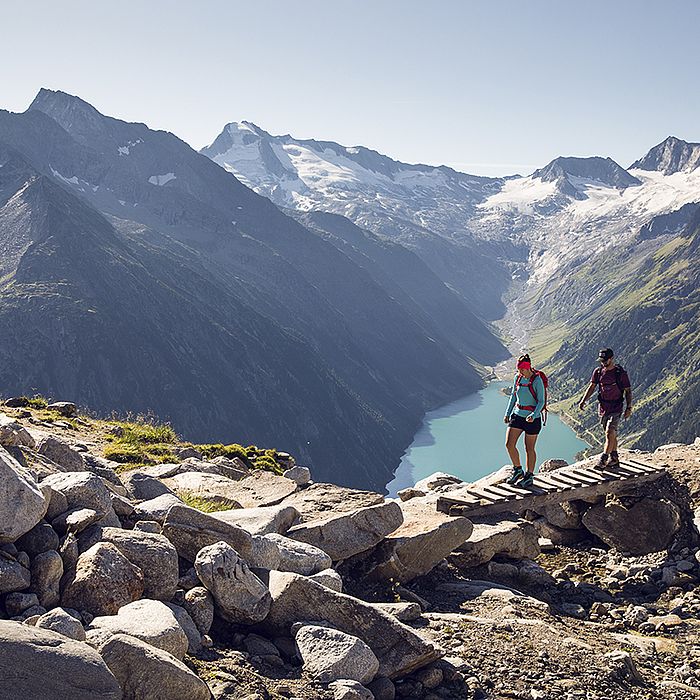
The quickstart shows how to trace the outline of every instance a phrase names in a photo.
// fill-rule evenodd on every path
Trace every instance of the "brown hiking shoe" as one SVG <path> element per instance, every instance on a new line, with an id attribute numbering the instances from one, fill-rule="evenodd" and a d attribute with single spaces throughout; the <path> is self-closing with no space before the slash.
<path id="1" fill-rule="evenodd" d="M 612 452 L 606 466 L 608 468 L 615 468 L 620 466 L 619 456 L 617 452 Z"/>
<path id="2" fill-rule="evenodd" d="M 607 466 L 608 464 L 609 455 L 605 453 L 602 453 L 596 465 L 597 468 L 603 468 Z"/>

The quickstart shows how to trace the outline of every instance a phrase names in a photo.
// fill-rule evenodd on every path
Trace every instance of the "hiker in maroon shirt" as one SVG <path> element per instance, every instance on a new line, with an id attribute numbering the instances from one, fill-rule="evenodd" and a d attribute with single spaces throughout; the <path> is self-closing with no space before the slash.
<path id="1" fill-rule="evenodd" d="M 598 467 L 614 467 L 619 466 L 619 457 L 617 449 L 618 438 L 617 434 L 620 418 L 624 415 L 625 420 L 630 417 L 632 410 L 632 398 L 631 385 L 627 372 L 613 361 L 614 354 L 612 349 L 607 348 L 600 351 L 598 358 L 600 366 L 593 371 L 590 384 L 578 406 L 582 410 L 597 387 L 599 406 L 600 422 L 605 432 L 605 444 L 604 451 L 599 460 Z M 623 413 L 623 401 L 626 405 Z"/>

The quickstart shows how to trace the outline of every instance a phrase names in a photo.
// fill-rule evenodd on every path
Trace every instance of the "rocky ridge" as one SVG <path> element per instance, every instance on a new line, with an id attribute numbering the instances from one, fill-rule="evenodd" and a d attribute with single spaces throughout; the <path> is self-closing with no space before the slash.
<path id="1" fill-rule="evenodd" d="M 375 493 L 312 482 L 309 471 L 287 457 L 285 474 L 251 468 L 241 460 L 207 457 L 194 446 L 174 446 L 180 461 L 131 468 L 104 458 L 106 443 L 72 404 L 64 402 L 40 411 L 11 400 L 0 418 L 0 653 L 8 672 L 0 676 L 0 696 L 38 698 L 240 698 L 252 699 L 527 698 L 692 698 L 700 693 L 699 611 L 700 445 L 670 445 L 643 457 L 669 465 L 667 476 L 636 491 L 588 503 L 576 501 L 487 522 L 447 516 L 435 510 L 437 494 L 462 485 L 455 477 L 436 473 L 390 501 Z"/>

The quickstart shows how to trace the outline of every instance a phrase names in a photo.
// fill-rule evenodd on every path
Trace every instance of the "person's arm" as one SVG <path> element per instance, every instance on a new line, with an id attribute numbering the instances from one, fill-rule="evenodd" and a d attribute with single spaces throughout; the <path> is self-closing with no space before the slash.
<path id="1" fill-rule="evenodd" d="M 545 392 L 544 383 L 541 377 L 537 376 L 533 382 L 533 388 L 537 398 L 535 408 L 527 417 L 528 422 L 531 422 L 541 417 L 541 413 L 545 403 Z"/>
<path id="2" fill-rule="evenodd" d="M 631 416 L 632 410 L 632 397 L 631 384 L 627 372 L 623 370 L 621 379 L 622 383 L 623 390 L 623 394 L 625 401 L 626 407 L 624 413 L 624 418 L 627 419 Z"/>
<path id="3" fill-rule="evenodd" d="M 595 370 L 592 375 L 590 383 L 584 395 L 579 403 L 579 409 L 583 409 L 586 403 L 596 389 L 597 384 L 599 380 L 598 370 Z"/>
<path id="4" fill-rule="evenodd" d="M 515 405 L 517 396 L 516 385 L 518 381 L 514 380 L 507 409 L 504 418 L 504 422 L 509 422 L 511 414 Z"/>

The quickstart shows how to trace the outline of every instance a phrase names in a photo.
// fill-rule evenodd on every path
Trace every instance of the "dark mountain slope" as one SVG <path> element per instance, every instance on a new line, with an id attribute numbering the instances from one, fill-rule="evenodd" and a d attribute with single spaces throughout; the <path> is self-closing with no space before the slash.
<path id="1" fill-rule="evenodd" d="M 120 254 L 111 251 L 101 266 L 81 259 L 79 249 L 89 241 L 54 240 L 52 252 L 45 249 L 36 284 L 41 283 L 44 300 L 52 299 L 52 315 L 60 319 L 71 316 L 60 304 L 69 305 L 76 320 L 70 330 L 74 349 L 92 336 L 80 330 L 79 316 L 92 314 L 89 301 L 99 285 L 84 287 L 78 272 L 93 266 L 104 289 L 100 339 L 114 337 L 107 363 L 116 362 L 115 377 L 151 371 L 158 379 L 151 394 L 124 391 L 123 410 L 143 410 L 138 396 L 158 397 L 158 405 L 147 406 L 170 418 L 185 435 L 199 440 L 223 434 L 232 440 L 284 444 L 312 463 L 322 478 L 363 486 L 383 487 L 425 409 L 477 388 L 481 381 L 464 355 L 484 357 L 491 347 L 501 356 L 503 351 L 482 323 L 475 325 L 472 343 L 439 343 L 428 335 L 416 307 L 391 296 L 383 285 L 336 246 L 297 223 L 173 135 L 104 117 L 80 99 L 43 90 L 27 114 L 0 113 L 0 135 L 35 171 L 100 218 L 101 225 L 78 226 L 92 231 L 88 249 L 107 255 L 101 243 L 126 247 Z M 75 391 L 40 388 L 85 400 L 93 406 L 115 405 L 114 395 L 105 403 L 96 384 L 74 373 Z M 128 271 L 114 262 L 128 259 L 135 255 L 140 273 L 155 277 L 154 289 L 143 289 L 140 296 L 127 297 Z M 136 354 L 119 345 L 130 327 L 138 329 L 133 337 L 150 339 L 159 352 Z M 158 368 L 165 374 L 192 375 L 187 392 L 173 390 Z M 70 294 L 52 297 L 58 277 L 71 279 Z M 52 265 L 75 264 L 72 277 L 52 272 Z M 6 308 L 20 312 L 10 287 L 4 291 Z M 7 377 L 2 390 L 20 388 Z M 29 326 L 42 315 L 33 306 Z M 227 395 L 237 407 L 233 416 L 228 408 Z M 206 344 L 207 361 L 195 350 Z M 216 330 L 196 337 L 204 325 Z M 22 377 L 22 368 L 15 365 L 11 374 Z M 211 384 L 221 384 L 220 391 L 208 391 Z M 17 212 L 5 211 L 8 222 Z"/>
<path id="2" fill-rule="evenodd" d="M 690 171 L 700 166 L 700 144 L 687 142 L 669 135 L 663 142 L 653 147 L 645 156 L 631 164 L 630 169 L 637 168 L 645 170 L 654 170 L 662 172 L 667 175 L 683 171 Z"/>

